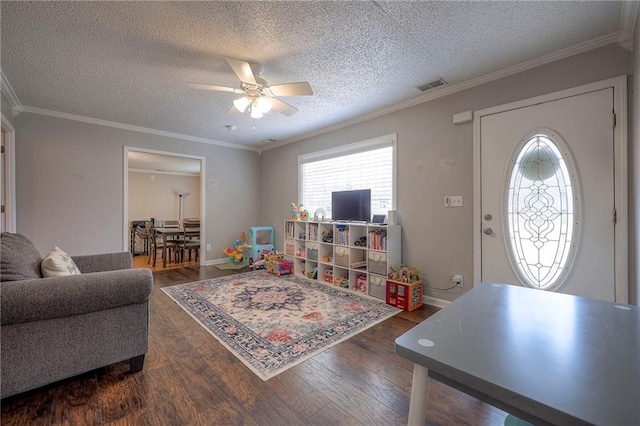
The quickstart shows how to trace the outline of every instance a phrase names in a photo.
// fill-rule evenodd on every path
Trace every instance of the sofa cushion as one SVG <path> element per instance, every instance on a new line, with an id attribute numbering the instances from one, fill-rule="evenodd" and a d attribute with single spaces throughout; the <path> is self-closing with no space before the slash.
<path id="1" fill-rule="evenodd" d="M 55 245 L 54 247 L 45 258 L 41 261 L 41 270 L 43 277 L 78 275 L 81 273 L 79 269 L 71 257 L 65 252 Z"/>
<path id="2" fill-rule="evenodd" d="M 42 278 L 40 266 L 41 262 L 40 253 L 28 238 L 20 234 L 3 232 L 0 237 L 0 281 L 17 281 L 36 278 Z"/>

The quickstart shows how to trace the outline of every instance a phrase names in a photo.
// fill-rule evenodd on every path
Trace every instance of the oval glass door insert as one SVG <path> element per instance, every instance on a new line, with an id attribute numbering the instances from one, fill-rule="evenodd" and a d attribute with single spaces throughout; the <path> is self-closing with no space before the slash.
<path id="1" fill-rule="evenodd" d="M 538 131 L 522 139 L 511 160 L 507 181 L 505 209 L 505 230 L 507 250 L 515 273 L 523 285 L 539 289 L 554 290 L 561 286 L 571 268 L 577 245 L 579 210 L 577 182 L 574 163 L 566 144 L 558 135 L 551 131 Z"/>

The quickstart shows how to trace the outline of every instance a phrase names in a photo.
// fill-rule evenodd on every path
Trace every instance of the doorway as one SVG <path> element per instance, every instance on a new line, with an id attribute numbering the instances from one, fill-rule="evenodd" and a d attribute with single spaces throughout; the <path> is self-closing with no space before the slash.
<path id="1" fill-rule="evenodd" d="M 475 240 L 477 281 L 501 282 L 624 303 L 628 300 L 627 278 L 626 169 L 626 141 L 614 119 L 627 113 L 618 109 L 619 104 L 626 103 L 626 79 L 615 79 L 475 113 L 474 129 L 477 137 L 476 152 L 476 220 L 478 232 Z"/>
<path id="2" fill-rule="evenodd" d="M 124 147 L 123 167 L 124 173 L 123 225 L 124 245 L 123 250 L 138 254 L 134 236 L 131 231 L 135 223 L 155 219 L 157 227 L 161 220 L 182 220 L 196 218 L 200 220 L 200 265 L 205 265 L 206 229 L 205 166 L 205 157 L 132 147 Z"/>

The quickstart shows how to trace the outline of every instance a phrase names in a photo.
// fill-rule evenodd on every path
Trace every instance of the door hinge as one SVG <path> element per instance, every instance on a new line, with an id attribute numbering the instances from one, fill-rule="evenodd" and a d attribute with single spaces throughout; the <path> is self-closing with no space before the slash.
<path id="1" fill-rule="evenodd" d="M 0 213 L 5 213 L 5 206 L 3 205 L 1 206 L 0 207 Z"/>
<path id="2" fill-rule="evenodd" d="M 615 209 L 613 209 L 613 223 L 616 224 L 617 222 L 617 210 Z"/>
<path id="3" fill-rule="evenodd" d="M 614 111 L 612 114 L 612 127 L 615 128 L 617 123 L 616 113 Z"/>
<path id="4" fill-rule="evenodd" d="M 5 150 L 5 147 L 4 146 L 0 146 L 0 153 L 3 154 L 4 154 Z"/>

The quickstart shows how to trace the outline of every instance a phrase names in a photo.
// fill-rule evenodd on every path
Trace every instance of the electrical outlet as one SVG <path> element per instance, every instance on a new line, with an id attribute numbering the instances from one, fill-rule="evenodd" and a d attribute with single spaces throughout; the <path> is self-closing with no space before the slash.
<path id="1" fill-rule="evenodd" d="M 461 275 L 454 275 L 452 279 L 452 280 L 456 287 L 458 286 L 463 287 L 463 276 Z"/>
<path id="2" fill-rule="evenodd" d="M 208 251 L 208 252 L 212 250 L 211 244 L 206 244 L 206 251 Z"/>
<path id="3" fill-rule="evenodd" d="M 444 199 L 444 206 L 448 208 L 449 207 L 462 207 L 463 205 L 462 196 L 445 196 Z"/>

